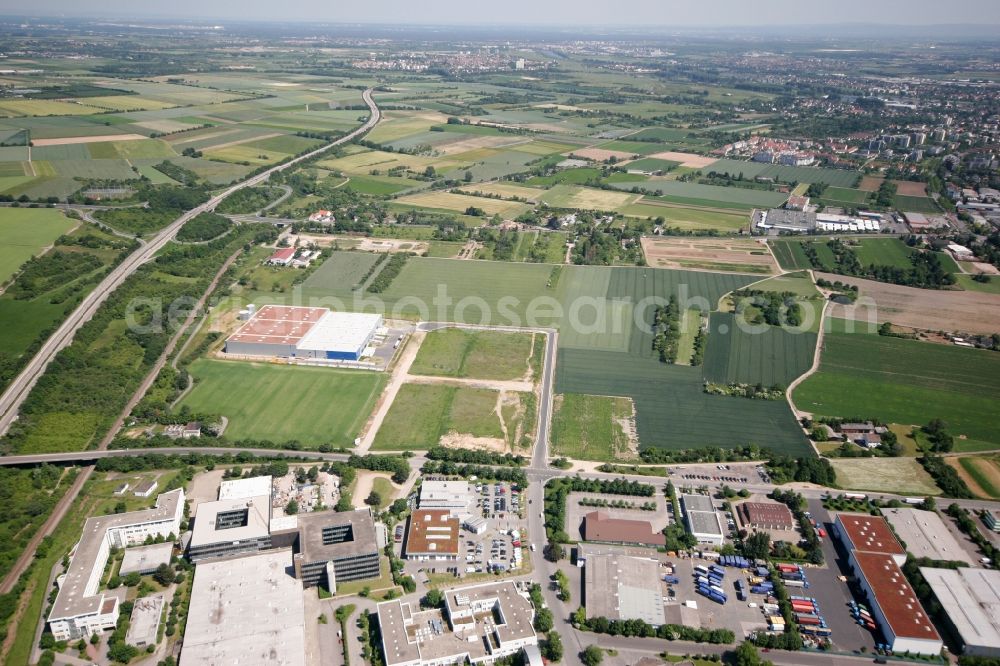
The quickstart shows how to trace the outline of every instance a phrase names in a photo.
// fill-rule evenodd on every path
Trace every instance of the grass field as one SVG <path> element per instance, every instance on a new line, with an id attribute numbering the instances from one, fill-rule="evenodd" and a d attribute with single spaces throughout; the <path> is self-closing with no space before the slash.
<path id="1" fill-rule="evenodd" d="M 836 201 L 855 204 L 860 204 L 866 202 L 870 193 L 858 189 L 839 187 L 829 187 L 823 193 L 821 198 Z"/>
<path id="2" fill-rule="evenodd" d="M 991 276 L 988 282 L 984 283 L 976 281 L 971 275 L 960 274 L 956 276 L 959 285 L 964 289 L 970 291 L 975 291 L 985 293 L 1000 294 L 1000 276 Z"/>
<path id="3" fill-rule="evenodd" d="M 430 332 L 426 335 L 410 371 L 412 374 L 483 379 L 508 380 L 520 380 L 530 376 L 541 359 L 533 358 L 533 333 L 507 333 L 496 331 L 477 331 L 454 328 L 448 328 Z"/>
<path id="4" fill-rule="evenodd" d="M 795 392 L 795 403 L 800 409 L 824 416 L 859 417 L 875 417 L 884 421 L 910 425 L 922 425 L 934 418 L 942 418 L 951 434 L 1000 446 L 1000 423 L 994 418 L 996 401 L 1000 398 L 1000 359 L 992 352 L 882 336 L 870 333 L 845 333 L 843 320 L 832 320 L 832 330 L 826 335 L 820 371 L 806 380 Z"/>
<path id="5" fill-rule="evenodd" d="M 296 440 L 311 448 L 327 442 L 334 446 L 351 446 L 371 411 L 375 401 L 387 381 L 382 373 L 199 359 L 190 368 L 196 384 L 180 403 L 196 412 L 225 415 L 230 421 L 224 436 L 233 440 L 248 438 L 276 442 Z"/>
<path id="6" fill-rule="evenodd" d="M 932 478 L 914 458 L 904 457 L 884 457 L 880 458 L 851 458 L 829 459 L 836 472 L 837 484 L 847 490 L 877 491 L 916 496 L 939 495 L 941 492 L 934 483 Z"/>
<path id="7" fill-rule="evenodd" d="M 372 450 L 425 450 L 440 443 L 443 438 L 453 444 L 473 448 L 486 447 L 495 450 L 507 450 L 512 448 L 515 436 L 524 424 L 534 418 L 532 411 L 526 407 L 533 401 L 529 394 L 509 393 L 502 394 L 494 390 L 438 384 L 403 384 L 375 437 Z"/>
<path id="8" fill-rule="evenodd" d="M 552 421 L 552 453 L 577 460 L 608 461 L 620 461 L 636 459 L 635 452 L 629 452 L 629 440 L 620 420 L 632 418 L 632 402 L 628 398 L 587 395 L 569 393 L 556 396 Z"/>
<path id="9" fill-rule="evenodd" d="M 677 344 L 677 363 L 681 365 L 690 365 L 690 361 L 694 352 L 694 345 L 697 334 L 701 327 L 703 317 L 700 310 L 694 309 L 688 309 L 683 312 L 681 326 L 681 333 L 680 338 Z"/>
<path id="10" fill-rule="evenodd" d="M 862 239 L 859 245 L 853 248 L 859 259 L 865 265 L 887 265 L 906 269 L 912 266 L 910 258 L 913 250 L 897 238 L 887 238 L 883 239 Z"/>
<path id="11" fill-rule="evenodd" d="M 75 226 L 76 222 L 65 217 L 61 211 L 50 209 L 19 209 L 5 208 L 0 216 L 0 235 L 3 239 L 0 249 L 0 284 L 5 283 L 18 269 L 26 261 L 54 242 L 57 238 Z"/>
<path id="12" fill-rule="evenodd" d="M 819 291 L 813 282 L 808 271 L 799 271 L 801 272 L 787 273 L 772 277 L 754 284 L 753 289 L 780 292 L 790 292 L 805 298 L 819 296 Z"/>

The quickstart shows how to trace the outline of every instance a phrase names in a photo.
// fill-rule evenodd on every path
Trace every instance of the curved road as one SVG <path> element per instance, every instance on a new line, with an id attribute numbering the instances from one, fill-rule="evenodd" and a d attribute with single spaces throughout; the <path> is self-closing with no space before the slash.
<path id="1" fill-rule="evenodd" d="M 0 435 L 4 434 L 15 419 L 21 405 L 38 379 L 58 352 L 70 344 L 75 334 L 94 314 L 103 302 L 137 269 L 156 255 L 173 237 L 186 222 L 204 212 L 212 211 L 221 202 L 232 194 L 247 187 L 255 186 L 265 181 L 272 175 L 318 155 L 333 147 L 350 141 L 368 131 L 380 121 L 381 115 L 369 88 L 362 96 L 372 113 L 366 123 L 350 133 L 313 151 L 276 166 L 230 187 L 203 204 L 185 213 L 157 234 L 126 259 L 102 280 L 48 339 L 0 397 Z"/>

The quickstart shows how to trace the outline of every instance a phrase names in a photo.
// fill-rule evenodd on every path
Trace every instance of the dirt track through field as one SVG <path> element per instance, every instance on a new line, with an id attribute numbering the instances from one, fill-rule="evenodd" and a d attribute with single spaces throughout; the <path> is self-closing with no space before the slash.
<path id="1" fill-rule="evenodd" d="M 123 141 L 142 140 L 148 138 L 139 134 L 118 134 L 114 135 L 81 136 L 43 139 L 33 139 L 32 142 L 35 147 L 42 146 L 49 146 L 79 144 L 113 141 Z"/>
<path id="2" fill-rule="evenodd" d="M 920 289 L 916 288 L 882 283 L 864 279 L 817 272 L 816 276 L 832 281 L 836 280 L 859 287 L 860 293 L 858 304 L 853 306 L 831 304 L 830 313 L 832 317 L 865 321 L 873 318 L 877 323 L 888 322 L 917 329 L 986 334 L 995 333 L 1000 319 L 1000 295 L 966 291 Z"/>

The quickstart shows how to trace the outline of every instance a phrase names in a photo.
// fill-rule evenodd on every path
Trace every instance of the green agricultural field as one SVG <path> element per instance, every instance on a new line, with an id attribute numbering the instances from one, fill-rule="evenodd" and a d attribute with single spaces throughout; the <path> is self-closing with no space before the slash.
<path id="1" fill-rule="evenodd" d="M 626 168 L 629 170 L 635 170 L 649 172 L 664 171 L 668 171 L 680 165 L 680 163 L 656 158 L 644 158 L 627 163 Z M 623 181 L 628 179 L 622 178 Z"/>
<path id="2" fill-rule="evenodd" d="M 539 359 L 532 357 L 535 333 L 508 333 L 497 331 L 481 331 L 453 328 L 431 331 L 426 335 L 411 369 L 411 374 L 482 379 L 507 380 L 520 380 L 532 377 L 533 369 L 537 370 Z"/>
<path id="3" fill-rule="evenodd" d="M 342 296 L 350 294 L 360 283 L 379 257 L 379 255 L 365 252 L 334 251 L 303 283 L 303 288 L 318 293 L 322 292 L 326 294 Z"/>
<path id="4" fill-rule="evenodd" d="M 703 318 L 700 310 L 694 309 L 686 309 L 682 315 L 681 330 L 681 335 L 677 345 L 677 363 L 680 365 L 689 365 L 694 352 L 695 340 L 701 327 Z"/>
<path id="5" fill-rule="evenodd" d="M 601 170 L 596 168 L 588 167 L 580 167 L 582 168 L 565 169 L 548 176 L 535 176 L 525 181 L 526 185 L 538 187 L 548 187 L 558 184 L 583 184 L 591 180 L 601 178 Z"/>
<path id="6" fill-rule="evenodd" d="M 662 179 L 653 179 L 639 182 L 618 182 L 611 184 L 616 189 L 629 190 L 637 186 L 657 196 L 647 196 L 644 200 L 663 201 L 684 205 L 708 207 L 721 206 L 721 207 L 768 208 L 780 206 L 786 201 L 787 195 L 778 192 L 692 183 Z"/>
<path id="7" fill-rule="evenodd" d="M 1000 425 L 994 417 L 996 401 L 1000 398 L 1000 359 L 992 352 L 882 336 L 872 333 L 845 333 L 843 320 L 831 320 L 831 330 L 825 337 L 820 371 L 806 380 L 795 392 L 794 399 L 798 408 L 820 416 L 869 417 L 900 424 L 921 425 L 934 418 L 942 418 L 948 425 L 948 431 L 957 437 L 993 443 L 1000 449 Z"/>
<path id="8" fill-rule="evenodd" d="M 830 464 L 834 467 L 838 486 L 846 490 L 877 491 L 916 496 L 940 495 L 941 491 L 935 484 L 932 478 L 914 458 L 907 457 L 891 458 L 847 458 L 831 459 Z"/>
<path id="9" fill-rule="evenodd" d="M 730 383 L 740 383 L 787 386 L 811 367 L 817 338 L 816 333 L 806 332 L 796 334 L 778 327 L 763 325 L 758 326 L 738 325 L 736 314 L 716 312 L 711 314 L 709 333 L 704 365 L 704 376 L 707 381 L 723 384 Z"/>
<path id="10" fill-rule="evenodd" d="M 145 139 L 141 140 L 97 142 L 84 145 L 93 159 L 141 159 L 166 158 L 173 157 L 177 154 L 171 146 L 164 141 L 153 139 Z"/>
<path id="11" fill-rule="evenodd" d="M 555 397 L 552 421 L 552 453 L 577 460 L 606 461 L 634 460 L 637 452 L 629 450 L 629 439 L 621 422 L 632 417 L 632 402 L 629 398 L 574 394 L 569 393 Z"/>
<path id="12" fill-rule="evenodd" d="M 676 450 L 709 446 L 731 448 L 753 443 L 779 452 L 797 456 L 810 454 L 811 448 L 785 401 L 767 401 L 711 395 L 702 392 L 703 381 L 701 368 L 665 365 L 654 359 L 633 354 L 587 350 L 560 349 L 557 367 L 556 389 L 557 393 L 579 393 L 593 395 L 614 395 L 633 398 L 637 412 L 637 428 L 640 448 L 664 448 Z"/>
<path id="13" fill-rule="evenodd" d="M 18 269 L 26 261 L 50 245 L 61 235 L 73 228 L 78 223 L 65 217 L 61 211 L 50 209 L 23 209 L 5 208 L 0 216 L 0 238 L 4 239 L 0 247 L 0 284 L 5 283 Z"/>
<path id="14" fill-rule="evenodd" d="M 894 207 L 901 211 L 935 214 L 939 214 L 942 210 L 931 198 L 927 197 L 896 195 L 893 200 Z"/>
<path id="15" fill-rule="evenodd" d="M 961 456 L 958 460 L 959 465 L 971 478 L 975 485 L 982 490 L 982 494 L 991 499 L 1000 499 L 1000 457 L 994 456 Z"/>
<path id="16" fill-rule="evenodd" d="M 721 173 L 727 173 L 734 177 L 740 174 L 749 179 L 760 177 L 776 179 L 786 183 L 793 181 L 812 183 L 825 183 L 831 187 L 846 188 L 854 188 L 860 176 L 859 172 L 853 171 L 815 167 L 797 167 L 765 164 L 761 163 L 727 159 L 721 159 L 702 170 L 706 173 L 714 172 Z"/>
<path id="17" fill-rule="evenodd" d="M 667 227 L 673 227 L 683 230 L 698 230 L 715 229 L 721 231 L 735 231 L 749 226 L 750 218 L 748 214 L 741 211 L 683 206 L 644 196 L 638 203 L 623 208 L 620 212 L 630 217 L 653 219 L 663 217 Z"/>
<path id="18" fill-rule="evenodd" d="M 194 388 L 184 398 L 181 404 L 198 413 L 225 415 L 230 420 L 224 436 L 232 440 L 248 439 L 267 440 L 278 443 L 296 440 L 311 448 L 328 442 L 334 446 L 351 446 L 369 415 L 386 382 L 384 373 L 200 359 L 191 364 L 190 370 L 195 382 Z"/>
<path id="19" fill-rule="evenodd" d="M 489 323 L 519 326 L 527 322 L 527 307 L 534 297 L 545 295 L 554 296 L 554 291 L 545 287 L 553 267 L 542 264 L 466 261 L 443 259 L 412 257 L 384 294 L 366 296 L 367 300 L 381 302 L 392 317 L 419 318 L 425 321 L 454 321 L 478 324 Z M 308 280 L 304 292 L 308 297 L 329 295 L 328 289 L 311 286 Z M 540 326 L 554 319 L 550 316 L 544 316 L 544 310 L 538 318 Z"/>

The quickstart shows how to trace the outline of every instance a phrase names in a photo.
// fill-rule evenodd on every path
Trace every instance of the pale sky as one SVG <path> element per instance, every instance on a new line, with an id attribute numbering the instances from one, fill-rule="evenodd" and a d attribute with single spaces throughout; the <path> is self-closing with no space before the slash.
<path id="1" fill-rule="evenodd" d="M 1000 0 L 833 0 L 530 0 L 283 0 L 169 0 L 31 0 L 0 0 L 0 15 L 42 15 L 74 17 L 153 17 L 191 19 L 308 21 L 330 23 L 360 22 L 406 24 L 539 25 L 725 26 L 753 26 L 839 24 L 845 23 L 914 25 L 957 24 L 1000 24 Z"/>

